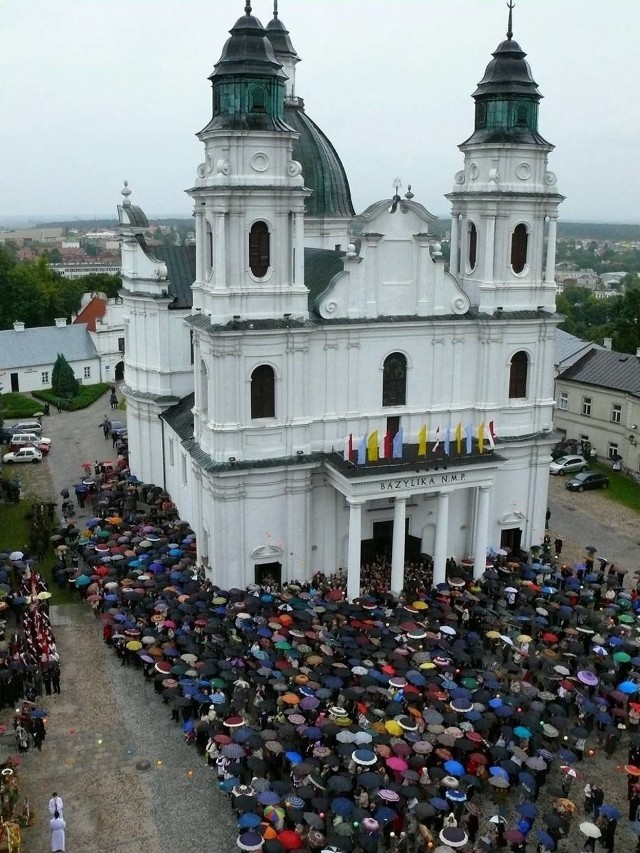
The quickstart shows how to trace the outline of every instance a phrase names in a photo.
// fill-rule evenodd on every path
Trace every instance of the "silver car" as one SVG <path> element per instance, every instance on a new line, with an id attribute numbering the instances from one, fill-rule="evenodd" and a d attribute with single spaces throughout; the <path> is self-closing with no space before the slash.
<path id="1" fill-rule="evenodd" d="M 550 474 L 563 476 L 568 473 L 573 473 L 582 471 L 586 469 L 588 464 L 587 460 L 583 456 L 577 455 L 567 455 L 558 458 L 550 463 Z"/>

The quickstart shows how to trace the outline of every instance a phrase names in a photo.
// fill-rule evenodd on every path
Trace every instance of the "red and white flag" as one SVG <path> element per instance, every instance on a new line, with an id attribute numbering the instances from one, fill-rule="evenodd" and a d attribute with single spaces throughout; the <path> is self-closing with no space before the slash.
<path id="1" fill-rule="evenodd" d="M 344 453 L 343 457 L 345 461 L 352 461 L 353 457 L 353 435 L 349 434 L 345 440 Z"/>
<path id="2" fill-rule="evenodd" d="M 488 422 L 487 436 L 489 444 L 491 450 L 495 450 L 495 438 L 496 434 L 493 420 Z"/>

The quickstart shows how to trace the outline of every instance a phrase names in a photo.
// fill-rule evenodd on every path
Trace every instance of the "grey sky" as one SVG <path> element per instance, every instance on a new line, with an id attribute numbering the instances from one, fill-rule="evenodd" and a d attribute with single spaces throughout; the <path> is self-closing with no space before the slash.
<path id="1" fill-rule="evenodd" d="M 0 4 L 0 215 L 114 214 L 123 178 L 129 178 L 134 200 L 151 215 L 191 213 L 184 189 L 192 185 L 202 149 L 194 134 L 206 124 L 211 114 L 210 74 L 233 23 L 243 12 L 244 0 L 4 0 Z M 412 184 L 416 199 L 437 215 L 448 211 L 446 198 L 463 158 L 456 146 L 470 134 L 473 121 L 472 91 L 506 29 L 507 10 L 504 0 L 279 0 L 280 14 L 303 61 L 298 65 L 297 87 L 309 114 L 329 136 L 346 166 L 357 211 L 390 193 L 394 176 Z M 514 34 L 526 53 L 543 96 L 539 129 L 558 149 L 550 156 L 550 167 L 558 176 L 558 190 L 568 197 L 560 211 L 563 219 L 640 222 L 640 116 L 636 92 L 640 77 L 637 38 L 640 27 L 640 1 L 632 0 L 516 0 Z M 266 24 L 272 15 L 272 0 L 253 0 L 253 12 Z"/>

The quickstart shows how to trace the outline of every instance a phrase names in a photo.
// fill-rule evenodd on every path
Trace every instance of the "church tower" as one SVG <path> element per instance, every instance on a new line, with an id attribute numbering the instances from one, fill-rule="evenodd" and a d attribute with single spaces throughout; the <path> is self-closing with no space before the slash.
<path id="1" fill-rule="evenodd" d="M 211 324 L 222 325 L 232 322 L 292 318 L 299 321 L 307 319 L 307 291 L 304 285 L 304 202 L 306 194 L 300 163 L 292 159 L 292 146 L 297 134 L 284 119 L 285 84 L 287 78 L 260 21 L 251 14 L 251 5 L 247 3 L 244 14 L 236 23 L 210 78 L 213 89 L 213 117 L 198 135 L 205 148 L 205 161 L 198 167 L 196 185 L 188 191 L 194 202 L 196 225 L 196 276 L 193 288 L 193 310 L 210 319 Z"/>
<path id="2" fill-rule="evenodd" d="M 522 48 L 513 40 L 512 7 L 510 3 L 507 37 L 496 49 L 475 92 L 475 124 L 473 134 L 459 146 L 465 157 L 464 169 L 456 174 L 454 190 L 447 196 L 452 203 L 451 252 L 450 270 L 459 280 L 474 307 L 482 314 L 534 310 L 554 313 L 556 287 L 554 277 L 557 210 L 563 198 L 556 190 L 556 175 L 547 169 L 548 157 L 554 146 L 543 138 L 538 130 L 538 113 L 541 96 Z"/>

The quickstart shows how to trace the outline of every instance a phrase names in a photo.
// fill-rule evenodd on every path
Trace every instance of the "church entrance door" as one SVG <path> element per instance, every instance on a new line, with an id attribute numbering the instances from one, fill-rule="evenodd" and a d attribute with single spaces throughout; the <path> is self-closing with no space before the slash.
<path id="1" fill-rule="evenodd" d="M 265 585 L 280 584 L 281 580 L 281 576 L 282 564 L 279 562 L 270 562 L 266 563 L 256 564 L 255 569 L 255 583 L 261 585 Z"/>
<path id="2" fill-rule="evenodd" d="M 500 547 L 509 550 L 512 555 L 518 556 L 521 548 L 522 532 L 521 528 L 504 529 L 501 534 L 501 538 Z"/>

